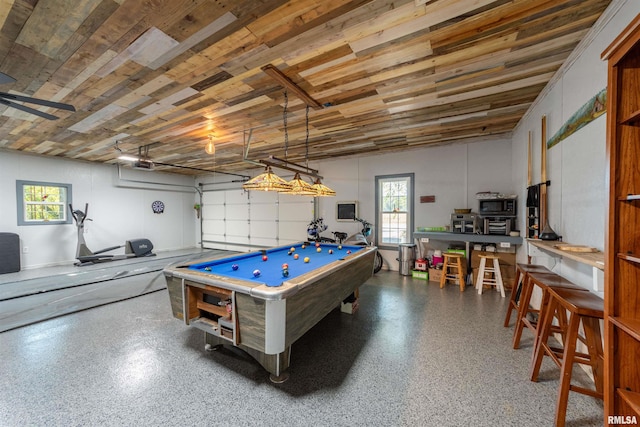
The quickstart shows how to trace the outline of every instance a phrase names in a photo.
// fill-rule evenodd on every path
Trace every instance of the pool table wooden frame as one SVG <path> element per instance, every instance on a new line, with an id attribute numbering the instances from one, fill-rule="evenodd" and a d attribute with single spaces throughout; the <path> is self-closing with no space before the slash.
<path id="1" fill-rule="evenodd" d="M 164 270 L 173 316 L 205 332 L 205 342 L 210 346 L 218 346 L 222 344 L 231 344 L 244 350 L 261 364 L 271 375 L 272 382 L 281 382 L 287 379 L 292 344 L 336 307 L 372 276 L 376 247 L 364 247 L 358 251 L 299 276 L 289 278 L 280 287 L 270 287 L 257 283 L 189 269 L 189 265 L 203 262 L 203 260 L 169 267 Z M 204 302 L 203 294 L 230 301 L 230 314 L 226 316 L 228 309 Z M 203 317 L 207 312 L 224 318 L 219 322 Z M 232 259 L 238 255 L 217 257 L 217 259 Z"/>

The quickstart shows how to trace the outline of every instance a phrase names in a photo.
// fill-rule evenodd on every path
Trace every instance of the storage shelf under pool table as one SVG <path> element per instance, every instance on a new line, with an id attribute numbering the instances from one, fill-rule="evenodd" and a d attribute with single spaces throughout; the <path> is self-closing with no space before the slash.
<path id="1" fill-rule="evenodd" d="M 236 344 L 235 309 L 235 294 L 233 291 L 211 286 L 186 282 L 184 292 L 186 296 L 185 307 L 185 312 L 189 313 L 186 323 L 199 329 L 207 333 L 226 339 L 235 344 Z M 225 303 L 224 307 L 205 301 L 206 298 L 211 298 L 220 303 Z M 227 304 L 230 304 L 231 310 L 227 310 Z"/>

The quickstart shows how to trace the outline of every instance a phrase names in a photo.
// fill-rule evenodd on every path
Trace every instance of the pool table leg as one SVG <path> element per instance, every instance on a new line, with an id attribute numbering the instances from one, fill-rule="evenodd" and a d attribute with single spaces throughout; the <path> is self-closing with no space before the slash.
<path id="1" fill-rule="evenodd" d="M 291 347 L 287 347 L 284 352 L 277 354 L 268 354 L 240 344 L 234 347 L 242 349 L 257 361 L 266 371 L 270 373 L 270 380 L 275 383 L 284 383 L 289 377 L 288 369 L 290 364 L 290 357 Z M 205 349 L 215 350 L 226 344 L 233 345 L 230 341 L 205 332 Z"/>

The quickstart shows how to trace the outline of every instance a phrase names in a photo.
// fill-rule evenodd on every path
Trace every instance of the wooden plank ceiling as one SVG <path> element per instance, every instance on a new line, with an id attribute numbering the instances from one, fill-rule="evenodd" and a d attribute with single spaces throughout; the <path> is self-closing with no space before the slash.
<path id="1" fill-rule="evenodd" d="M 214 169 L 233 173 L 253 167 L 244 161 L 244 143 L 250 141 L 249 160 L 286 156 L 283 120 L 284 88 L 261 69 L 271 63 L 323 107 L 309 110 L 308 159 L 315 159 L 409 149 L 434 144 L 479 140 L 510 132 L 556 71 L 611 1 L 607 0 L 0 0 L 0 71 L 17 81 L 0 86 L 0 91 L 72 104 L 77 112 L 37 107 L 60 118 L 52 122 L 0 104 L 0 148 L 112 164 L 121 152 L 137 156 L 139 147 L 152 144 L 148 155 L 156 162 L 178 165 L 183 168 L 155 167 L 169 172 L 195 174 Z M 305 103 L 289 90 L 287 159 L 304 163 L 306 148 Z M 210 134 L 215 135 L 215 158 L 203 151 Z"/>

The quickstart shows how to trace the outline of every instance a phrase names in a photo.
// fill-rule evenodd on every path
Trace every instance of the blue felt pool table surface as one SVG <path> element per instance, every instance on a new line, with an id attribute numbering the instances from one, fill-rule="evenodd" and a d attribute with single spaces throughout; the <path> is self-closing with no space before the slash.
<path id="1" fill-rule="evenodd" d="M 321 243 L 319 253 L 314 243 L 302 248 L 303 244 L 299 243 L 290 246 L 286 246 L 259 251 L 190 265 L 189 269 L 196 270 L 203 273 L 207 273 L 255 282 L 257 284 L 265 284 L 271 287 L 281 286 L 284 281 L 304 274 L 341 259 L 348 255 L 348 251 L 355 253 L 365 248 L 364 246 Z M 289 277 L 284 276 L 282 267 L 284 263 L 288 264 Z M 254 276 L 255 269 L 260 271 L 260 276 Z M 299 254 L 299 259 L 294 259 L 294 254 Z M 267 261 L 262 260 L 263 255 L 267 255 Z M 305 257 L 309 257 L 309 263 L 304 262 Z M 232 269 L 237 264 L 237 270 Z M 332 250 L 332 255 L 328 252 Z"/>

